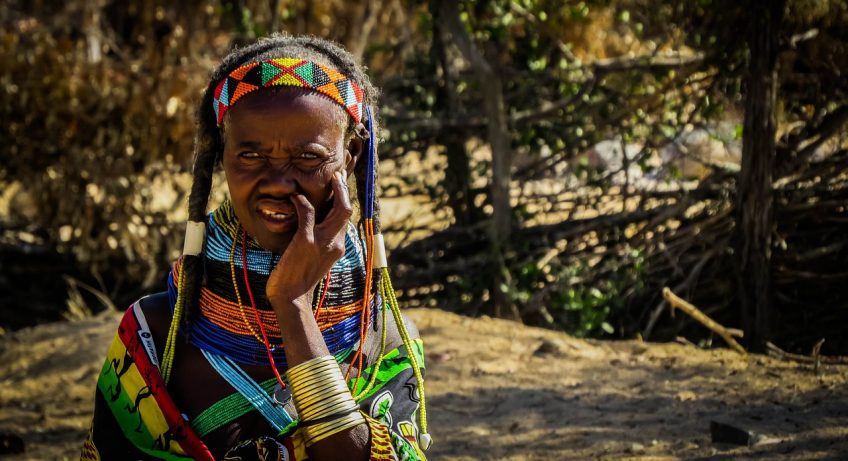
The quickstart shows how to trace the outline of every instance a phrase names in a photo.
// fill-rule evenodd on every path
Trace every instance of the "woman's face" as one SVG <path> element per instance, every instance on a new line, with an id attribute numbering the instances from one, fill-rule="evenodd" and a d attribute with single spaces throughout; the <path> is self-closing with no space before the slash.
<path id="1" fill-rule="evenodd" d="M 352 172 L 354 161 L 362 148 L 362 142 L 353 136 L 346 146 L 345 133 L 348 117 L 342 108 L 324 96 L 313 92 L 284 89 L 276 92 L 258 91 L 245 96 L 228 111 L 224 125 L 224 143 L 223 164 L 234 210 L 244 229 L 264 248 L 277 253 L 283 253 L 298 227 L 298 218 L 290 198 L 295 194 L 302 194 L 314 206 L 317 224 L 327 214 L 332 203 L 330 181 L 336 171 L 346 170 Z"/>

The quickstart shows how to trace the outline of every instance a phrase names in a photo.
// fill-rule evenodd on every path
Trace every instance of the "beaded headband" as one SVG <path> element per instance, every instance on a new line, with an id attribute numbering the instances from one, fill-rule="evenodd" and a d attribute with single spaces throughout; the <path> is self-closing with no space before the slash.
<path id="1" fill-rule="evenodd" d="M 322 93 L 344 108 L 357 124 L 362 120 L 364 94 L 361 88 L 351 79 L 330 67 L 300 58 L 284 57 L 246 64 L 234 70 L 217 85 L 214 93 L 213 108 L 215 112 L 218 126 L 222 124 L 226 111 L 243 96 L 261 88 L 276 86 L 300 87 Z"/>

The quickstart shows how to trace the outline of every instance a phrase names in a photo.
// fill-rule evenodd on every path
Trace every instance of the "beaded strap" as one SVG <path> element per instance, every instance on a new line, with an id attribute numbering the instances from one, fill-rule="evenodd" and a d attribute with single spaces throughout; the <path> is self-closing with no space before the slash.
<path id="1" fill-rule="evenodd" d="M 192 419 L 191 423 L 192 427 L 198 436 L 202 437 L 244 415 L 255 409 L 240 392 L 235 392 L 218 401 Z M 275 378 L 271 378 L 258 384 L 267 395 L 271 395 L 277 383 Z"/>
<path id="2" fill-rule="evenodd" d="M 418 388 L 420 403 L 419 420 L 421 431 L 421 447 L 425 450 L 429 449 L 432 443 L 432 438 L 428 432 L 427 424 L 426 400 L 423 382 L 423 376 L 421 372 L 421 364 L 419 364 L 412 345 L 412 341 L 406 328 L 400 310 L 398 301 L 395 294 L 387 268 L 383 268 L 383 274 L 381 292 L 386 300 L 386 304 L 391 310 L 410 360 Z"/>
<path id="3" fill-rule="evenodd" d="M 276 405 L 266 391 L 230 359 L 201 349 L 204 356 L 213 368 L 251 404 L 255 407 L 275 430 L 279 432 L 284 432 L 297 422 L 283 407 Z"/>
<path id="4" fill-rule="evenodd" d="M 191 420 L 191 425 L 197 434 L 202 437 L 246 414 L 256 409 L 239 390 L 216 402 Z M 276 377 L 257 383 L 266 395 L 271 396 L 277 383 Z M 336 363 L 342 363 L 351 355 L 357 346 L 355 345 L 347 349 L 341 351 L 335 355 Z M 282 436 L 295 426 L 292 424 L 283 431 Z"/>

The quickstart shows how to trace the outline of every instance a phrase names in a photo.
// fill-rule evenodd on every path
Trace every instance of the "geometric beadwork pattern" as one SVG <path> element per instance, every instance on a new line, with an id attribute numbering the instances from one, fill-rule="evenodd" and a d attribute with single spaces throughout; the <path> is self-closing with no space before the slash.
<path id="1" fill-rule="evenodd" d="M 234 70 L 218 84 L 215 90 L 213 104 L 218 126 L 222 124 L 226 111 L 243 96 L 258 89 L 273 86 L 286 86 L 299 87 L 316 91 L 329 97 L 346 110 L 357 124 L 362 120 L 363 93 L 360 87 L 344 75 L 332 68 L 300 58 L 276 58 L 264 61 L 249 63 Z"/>

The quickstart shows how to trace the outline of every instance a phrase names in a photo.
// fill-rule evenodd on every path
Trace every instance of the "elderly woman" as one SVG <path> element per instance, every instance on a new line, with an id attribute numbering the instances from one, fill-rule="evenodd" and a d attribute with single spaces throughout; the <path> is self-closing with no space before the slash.
<path id="1" fill-rule="evenodd" d="M 93 424 L 82 451 L 82 459 L 227 459 L 250 460 L 424 459 L 421 449 L 429 446 L 423 385 L 423 347 L 414 327 L 400 315 L 387 270 L 375 191 L 377 122 L 373 112 L 377 91 L 349 53 L 332 43 L 312 37 L 276 36 L 232 52 L 214 73 L 201 103 L 184 254 L 172 267 L 167 293 L 150 295 L 133 304 L 124 316 L 98 379 Z M 220 164 L 225 172 L 231 198 L 207 215 L 213 171 Z M 352 225 L 348 178 L 354 176 L 360 213 L 359 226 Z"/>

